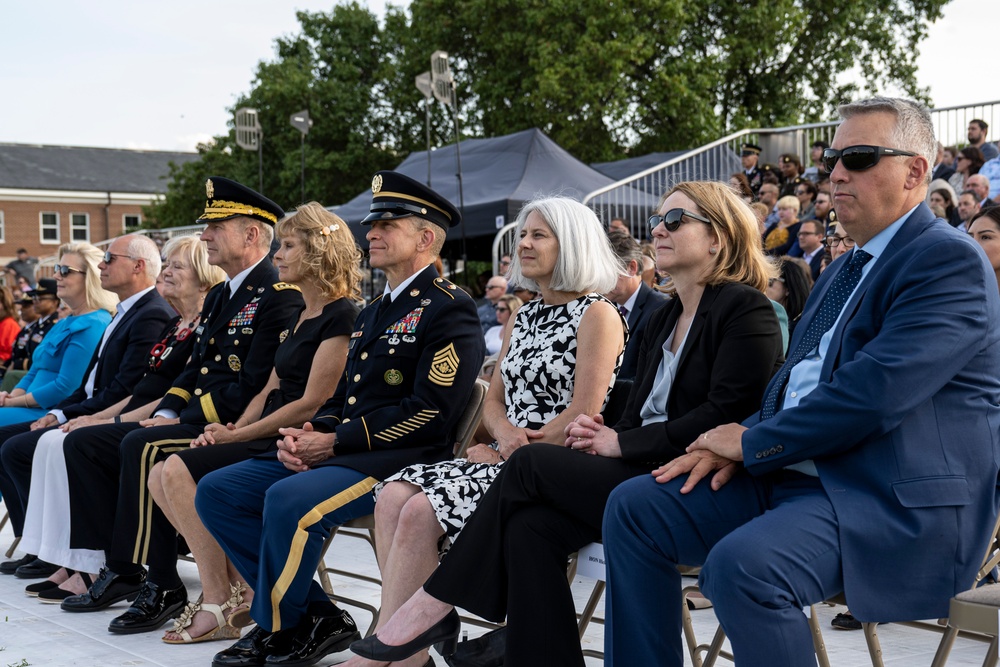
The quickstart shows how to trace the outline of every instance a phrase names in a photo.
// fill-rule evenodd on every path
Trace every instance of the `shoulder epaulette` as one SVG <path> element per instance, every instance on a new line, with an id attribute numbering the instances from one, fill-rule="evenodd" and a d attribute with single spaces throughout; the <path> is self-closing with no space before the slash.
<path id="1" fill-rule="evenodd" d="M 451 298 L 454 299 L 455 297 L 453 292 L 458 289 L 457 285 L 444 278 L 439 277 L 434 280 L 434 286 L 446 294 Z"/>
<path id="2" fill-rule="evenodd" d="M 302 292 L 301 289 L 296 285 L 290 283 L 282 282 L 278 282 L 273 285 L 273 289 L 277 291 L 281 291 L 290 289 Z"/>

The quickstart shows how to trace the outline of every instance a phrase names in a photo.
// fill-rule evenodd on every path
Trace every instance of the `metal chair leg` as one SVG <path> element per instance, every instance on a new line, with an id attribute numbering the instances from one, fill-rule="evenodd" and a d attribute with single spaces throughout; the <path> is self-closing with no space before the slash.
<path id="1" fill-rule="evenodd" d="M 7 550 L 5 555 L 8 559 L 12 557 L 19 544 L 21 537 L 16 537 Z"/>
<path id="2" fill-rule="evenodd" d="M 873 667 L 884 667 L 881 648 L 877 633 L 877 623 L 871 622 L 864 622 L 862 626 L 869 652 L 870 657 Z"/>
<path id="3" fill-rule="evenodd" d="M 814 649 L 819 667 L 830 667 L 830 662 L 825 645 L 825 641 L 821 630 L 816 612 L 816 605 L 809 606 L 809 626 L 811 631 Z"/>
<path id="4" fill-rule="evenodd" d="M 931 667 L 944 667 L 958 633 L 958 629 L 949 625 L 945 630 L 934 657 Z"/>

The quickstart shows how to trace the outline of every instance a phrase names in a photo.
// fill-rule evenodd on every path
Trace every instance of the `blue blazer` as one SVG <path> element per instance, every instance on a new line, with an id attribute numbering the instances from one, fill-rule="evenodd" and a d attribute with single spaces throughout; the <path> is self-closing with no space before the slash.
<path id="1" fill-rule="evenodd" d="M 818 387 L 793 408 L 779 411 L 772 419 L 760 423 L 759 413 L 746 420 L 742 443 L 746 469 L 757 476 L 812 458 L 838 517 L 846 598 L 854 615 L 865 622 L 946 617 L 951 596 L 971 586 L 998 510 L 998 462 L 1000 458 L 1000 301 L 995 274 L 978 246 L 921 205 L 907 219 L 847 305 L 833 335 Z M 835 274 L 846 264 L 842 257 L 820 276 L 791 342 L 791 350 L 803 336 Z"/>

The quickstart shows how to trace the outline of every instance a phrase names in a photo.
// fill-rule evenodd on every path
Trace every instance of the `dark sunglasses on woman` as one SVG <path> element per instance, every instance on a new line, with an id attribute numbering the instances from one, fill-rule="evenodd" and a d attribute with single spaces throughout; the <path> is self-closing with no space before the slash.
<path id="1" fill-rule="evenodd" d="M 684 221 L 682 217 L 686 216 L 695 220 L 711 225 L 711 221 L 707 218 L 682 208 L 669 209 L 664 215 L 653 214 L 648 220 L 648 226 L 651 234 L 656 227 L 662 222 L 667 231 L 672 233 L 677 231 Z"/>

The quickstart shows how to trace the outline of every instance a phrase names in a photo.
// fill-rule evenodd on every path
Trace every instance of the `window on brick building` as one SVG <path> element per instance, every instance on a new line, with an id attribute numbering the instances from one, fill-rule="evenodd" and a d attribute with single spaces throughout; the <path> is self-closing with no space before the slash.
<path id="1" fill-rule="evenodd" d="M 44 244 L 60 244 L 60 239 L 59 214 L 55 212 L 40 212 L 40 241 Z"/>
<path id="2" fill-rule="evenodd" d="M 135 214 L 125 214 L 123 217 L 123 225 L 126 232 L 132 231 L 139 228 L 142 222 L 141 215 Z"/>
<path id="3" fill-rule="evenodd" d="M 90 242 L 89 214 L 85 213 L 71 213 L 71 223 L 70 227 L 71 237 L 71 242 Z"/>

